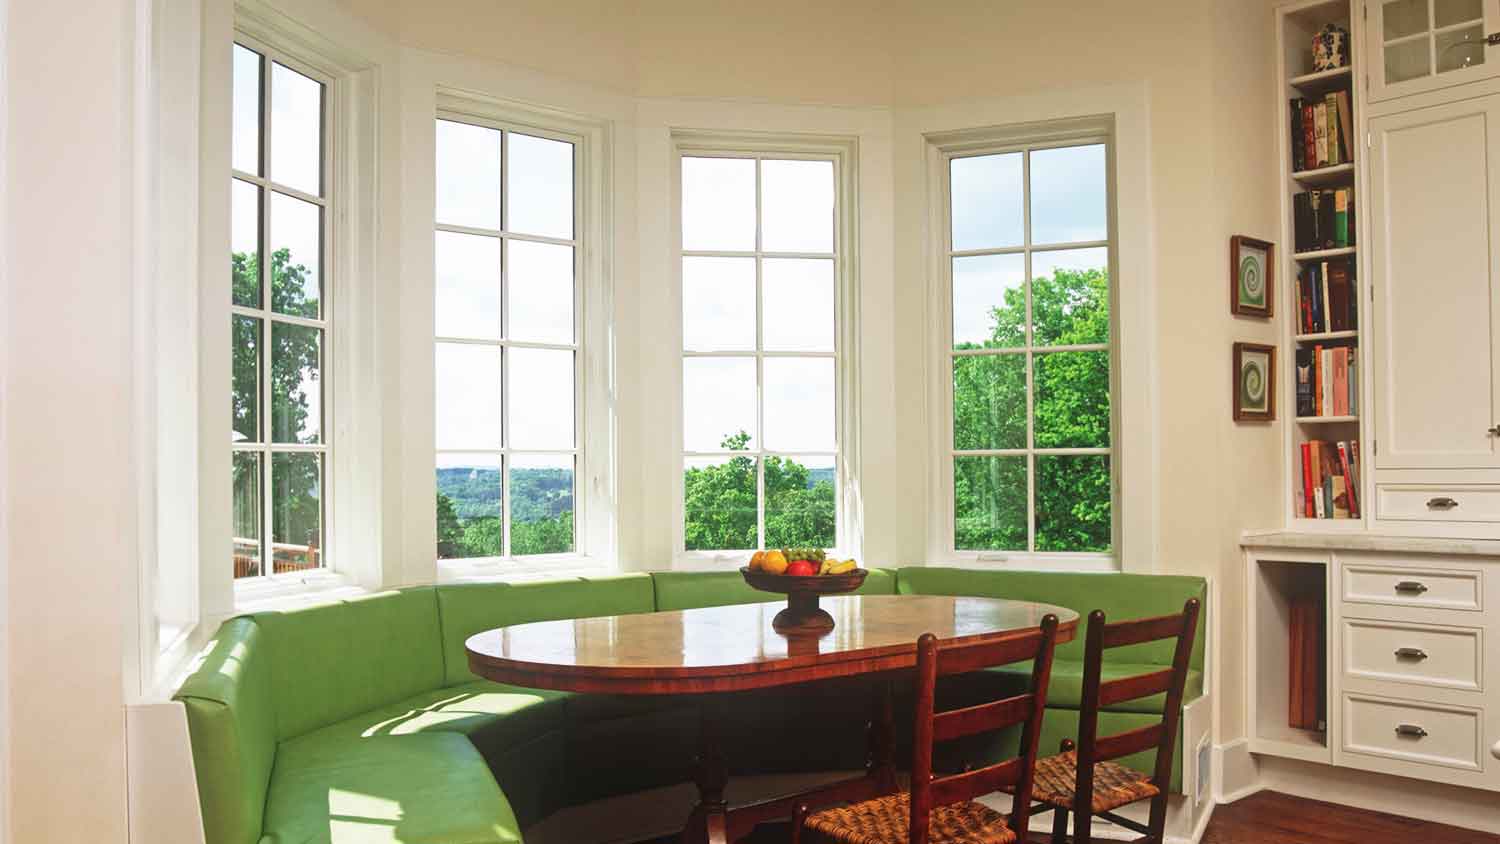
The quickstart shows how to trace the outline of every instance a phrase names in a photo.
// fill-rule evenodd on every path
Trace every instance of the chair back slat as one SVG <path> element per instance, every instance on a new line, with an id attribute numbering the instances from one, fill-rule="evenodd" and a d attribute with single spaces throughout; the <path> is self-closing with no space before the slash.
<path id="1" fill-rule="evenodd" d="M 909 844 L 928 844 L 931 810 L 997 790 L 1002 785 L 1013 785 L 1017 798 L 1013 804 L 1009 828 L 1023 831 L 1028 826 L 1036 755 L 1053 659 L 1058 618 L 1048 613 L 1037 629 L 993 643 L 955 643 L 939 647 L 936 637 L 926 633 L 917 641 L 917 690 L 911 774 Z M 962 673 L 1030 660 L 1033 666 L 1029 693 L 938 715 L 935 711 L 936 682 L 939 675 Z M 942 777 L 932 776 L 933 751 L 935 742 L 1019 724 L 1023 724 L 1020 749 L 1016 758 L 973 771 Z"/>
<path id="2" fill-rule="evenodd" d="M 1168 691 L 1171 687 L 1174 675 L 1170 668 L 1151 673 L 1138 675 L 1102 682 L 1100 688 L 1100 706 L 1105 707 L 1128 701 L 1146 697 Z"/>
<path id="3" fill-rule="evenodd" d="M 935 780 L 932 785 L 933 806 L 941 806 L 969 800 L 1014 786 L 1022 776 L 1023 758 L 1015 757 L 1000 763 Z"/>
<path id="4" fill-rule="evenodd" d="M 1178 637 L 1182 633 L 1183 619 L 1182 613 L 1165 616 L 1153 617 L 1108 624 L 1105 629 L 1103 637 L 1103 648 L 1108 649 Z"/>
<path id="5" fill-rule="evenodd" d="M 1114 734 L 1096 739 L 1093 761 L 1106 761 L 1116 759 L 1158 747 L 1162 742 L 1164 733 L 1161 722 L 1152 725 Z"/>
<path id="6" fill-rule="evenodd" d="M 938 742 L 947 741 L 978 733 L 988 732 L 1019 723 L 1028 717 L 1034 707 L 1033 695 L 1031 693 L 935 714 L 933 740 Z"/>

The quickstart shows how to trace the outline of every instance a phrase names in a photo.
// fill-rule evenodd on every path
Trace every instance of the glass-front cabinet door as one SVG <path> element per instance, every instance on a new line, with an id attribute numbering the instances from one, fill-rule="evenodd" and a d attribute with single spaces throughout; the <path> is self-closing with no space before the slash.
<path id="1" fill-rule="evenodd" d="M 1500 33 L 1500 0 L 1366 0 L 1368 24 L 1366 42 L 1369 58 L 1369 95 L 1372 100 L 1381 100 L 1478 80 L 1500 74 L 1500 48 L 1487 42 L 1491 33 Z"/>

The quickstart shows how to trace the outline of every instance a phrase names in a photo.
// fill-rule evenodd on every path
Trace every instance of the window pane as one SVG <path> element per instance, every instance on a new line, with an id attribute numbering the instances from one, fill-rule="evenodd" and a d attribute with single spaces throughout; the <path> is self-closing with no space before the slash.
<path id="1" fill-rule="evenodd" d="M 498 130 L 445 120 L 436 120 L 436 219 L 438 223 L 496 230 L 500 229 L 501 134 Z"/>
<path id="2" fill-rule="evenodd" d="M 831 456 L 802 457 L 772 457 L 766 457 L 765 472 L 765 543 L 767 547 L 809 547 L 832 548 L 837 542 L 835 517 L 836 485 L 835 459 Z"/>
<path id="3" fill-rule="evenodd" d="M 237 442 L 257 442 L 261 440 L 259 415 L 260 401 L 259 384 L 262 342 L 262 320 L 233 314 L 232 319 L 232 441 Z"/>
<path id="4" fill-rule="evenodd" d="M 232 50 L 232 167 L 237 170 L 260 176 L 262 58 L 259 54 L 236 43 Z"/>
<path id="5" fill-rule="evenodd" d="M 1109 342 L 1110 301 L 1108 267 L 1108 251 L 1105 247 L 1033 253 L 1032 259 L 1032 312 L 1034 343 L 1038 345 L 1066 345 Z"/>
<path id="6" fill-rule="evenodd" d="M 1384 47 L 1385 67 L 1385 80 L 1390 84 L 1426 76 L 1430 73 L 1430 45 L 1427 38 L 1419 38 Z"/>
<path id="7" fill-rule="evenodd" d="M 756 210 L 755 185 L 756 161 L 749 159 L 683 157 L 682 162 L 682 234 L 683 248 L 689 250 L 715 250 L 750 251 L 755 249 Z"/>
<path id="8" fill-rule="evenodd" d="M 764 303 L 762 332 L 764 349 L 776 351 L 817 351 L 830 352 L 834 350 L 834 263 L 832 259 L 764 259 L 762 267 L 762 284 Z"/>
<path id="9" fill-rule="evenodd" d="M 315 328 L 272 322 L 271 386 L 273 442 L 314 444 L 322 441 L 321 343 L 322 330 Z"/>
<path id="10" fill-rule="evenodd" d="M 236 305 L 259 308 L 261 303 L 259 239 L 261 218 L 261 189 L 255 185 L 235 178 L 232 182 L 231 207 L 232 301 Z"/>
<path id="11" fill-rule="evenodd" d="M 761 204 L 762 249 L 766 251 L 828 253 L 834 250 L 834 200 L 833 165 L 832 161 L 766 160 L 761 163 Z"/>
<path id="12" fill-rule="evenodd" d="M 574 352 L 566 351 L 512 347 L 509 351 L 508 370 L 511 414 L 509 420 L 510 447 L 521 449 L 572 449 L 575 441 L 574 392 Z"/>
<path id="13" fill-rule="evenodd" d="M 493 557 L 503 555 L 501 510 L 502 504 L 502 469 L 500 456 L 491 454 L 448 454 L 437 454 L 436 465 L 436 506 L 437 554 L 440 559 Z"/>
<path id="14" fill-rule="evenodd" d="M 322 531 L 322 455 L 315 452 L 272 453 L 272 535 L 273 574 L 317 568 L 321 565 Z"/>
<path id="15" fill-rule="evenodd" d="M 309 194 L 321 195 L 322 178 L 323 84 L 276 62 L 272 62 L 271 81 L 271 125 L 270 129 L 271 179 Z"/>
<path id="16" fill-rule="evenodd" d="M 960 450 L 983 449 L 1013 449 L 1026 447 L 1026 357 L 1021 354 L 958 356 L 953 362 L 954 448 Z"/>
<path id="17" fill-rule="evenodd" d="M 1436 69 L 1439 74 L 1483 64 L 1486 54 L 1485 34 L 1481 23 L 1476 23 L 1470 26 L 1438 33 L 1434 37 L 1434 51 L 1438 58 Z"/>
<path id="18" fill-rule="evenodd" d="M 509 173 L 506 210 L 509 216 L 507 227 L 509 231 L 571 240 L 574 230 L 573 144 L 569 143 L 514 133 L 509 134 L 507 150 Z"/>
<path id="19" fill-rule="evenodd" d="M 768 358 L 763 361 L 765 402 L 764 417 L 766 448 L 781 451 L 833 451 L 836 447 L 834 418 L 835 414 L 834 361 L 830 358 Z"/>
<path id="20" fill-rule="evenodd" d="M 511 553 L 515 556 L 567 553 L 574 551 L 574 458 L 570 455 L 513 455 L 511 459 Z"/>
<path id="21" fill-rule="evenodd" d="M 1020 254 L 957 257 L 952 260 L 953 330 L 954 349 L 1024 347 L 1026 334 L 1026 314 L 1024 256 Z"/>
<path id="22" fill-rule="evenodd" d="M 272 307 L 275 312 L 311 318 L 320 317 L 322 240 L 321 233 L 321 207 L 272 190 L 270 213 L 270 249 L 272 253 L 271 279 L 272 283 Z"/>
<path id="23" fill-rule="evenodd" d="M 1429 0 L 1395 0 L 1391 2 L 1385 2 L 1382 8 L 1383 30 L 1384 40 L 1388 41 L 1428 30 L 1429 26 L 1428 12 Z"/>
<path id="24" fill-rule="evenodd" d="M 437 336 L 497 340 L 501 338 L 501 240 L 497 237 L 461 234 L 439 231 L 435 237 L 435 330 Z"/>
<path id="25" fill-rule="evenodd" d="M 757 544 L 757 467 L 755 458 L 747 456 L 724 458 L 689 458 L 685 459 L 684 482 L 685 545 L 687 550 L 735 550 L 754 549 Z"/>
<path id="26" fill-rule="evenodd" d="M 739 450 L 756 446 L 756 364 L 752 358 L 688 358 L 683 360 L 684 446 L 689 451 Z"/>
<path id="27" fill-rule="evenodd" d="M 1110 388 L 1109 355 L 1107 351 L 1063 352 L 1038 355 L 1034 358 L 1035 383 L 1034 432 L 1037 448 L 1075 448 L 1108 447 L 1110 443 Z"/>
<path id="28" fill-rule="evenodd" d="M 233 542 L 232 558 L 234 578 L 250 577 L 261 574 L 261 556 L 262 516 L 261 455 L 256 452 L 237 452 L 233 452 L 233 470 L 232 524 Z"/>
<path id="29" fill-rule="evenodd" d="M 437 343 L 435 350 L 436 447 L 440 449 L 497 449 L 501 447 L 501 351 L 499 347 L 464 344 Z"/>
<path id="30" fill-rule="evenodd" d="M 683 260 L 683 327 L 684 349 L 694 351 L 727 351 L 752 350 L 756 347 L 755 258 L 722 258 L 685 256 Z"/>
<path id="31" fill-rule="evenodd" d="M 1107 238 L 1106 185 L 1106 166 L 1105 145 L 1093 145 L 1040 150 L 1030 153 L 1031 244 L 1045 244 L 1103 240 Z"/>
<path id="32" fill-rule="evenodd" d="M 515 340 L 567 344 L 574 343 L 574 249 L 568 246 L 513 240 L 508 243 L 508 257 L 506 277 L 509 288 L 509 336 Z"/>
<path id="33" fill-rule="evenodd" d="M 956 251 L 1017 246 L 1023 244 L 1024 230 L 1022 153 L 954 158 L 950 163 L 952 234 L 952 248 Z"/>
<path id="34" fill-rule="evenodd" d="M 1106 455 L 1040 455 L 1036 457 L 1037 469 L 1036 506 L 1036 547 L 1038 551 L 1109 551 L 1111 546 L 1111 501 L 1110 458 Z"/>
<path id="35" fill-rule="evenodd" d="M 955 548 L 959 550 L 1012 550 L 1023 551 L 1027 549 L 1027 480 L 1026 457 L 956 457 L 954 461 L 954 490 Z"/>
<path id="36" fill-rule="evenodd" d="M 1477 21 L 1482 22 L 1484 14 L 1482 0 L 1436 0 L 1434 9 L 1435 27 L 1442 28 L 1470 21 Z"/>

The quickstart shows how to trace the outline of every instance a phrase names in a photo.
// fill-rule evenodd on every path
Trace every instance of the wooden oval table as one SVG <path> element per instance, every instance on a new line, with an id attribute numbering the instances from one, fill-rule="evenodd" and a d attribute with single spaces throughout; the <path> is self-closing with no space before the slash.
<path id="1" fill-rule="evenodd" d="M 843 596 L 824 600 L 823 607 L 835 618 L 835 628 L 822 634 L 784 635 L 772 629 L 772 620 L 783 604 L 765 603 L 530 623 L 489 630 L 467 639 L 468 663 L 475 674 L 500 683 L 573 692 L 648 695 L 726 693 L 863 674 L 899 671 L 915 667 L 915 640 L 928 631 L 944 642 L 999 642 L 1036 628 L 1047 613 L 1058 616 L 1057 643 L 1069 642 L 1075 635 L 1079 615 L 1066 608 L 1029 602 L 973 597 L 923 596 Z M 683 832 L 683 842 L 736 842 L 761 822 L 790 816 L 796 801 L 843 802 L 860 800 L 895 789 L 894 736 L 890 681 L 879 682 L 874 718 L 869 729 L 870 756 L 866 774 L 807 793 L 729 809 L 724 797 L 728 769 L 721 750 L 722 722 L 710 697 L 701 705 L 700 748 L 695 779 L 700 797 Z"/>

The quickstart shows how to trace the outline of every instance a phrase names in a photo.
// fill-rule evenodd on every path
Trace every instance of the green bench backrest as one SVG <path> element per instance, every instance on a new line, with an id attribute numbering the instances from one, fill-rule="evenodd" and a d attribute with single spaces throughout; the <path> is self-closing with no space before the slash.
<path id="1" fill-rule="evenodd" d="M 505 584 L 499 583 L 445 585 L 436 588 L 441 625 L 444 675 L 442 685 L 452 685 L 479 679 L 469 671 L 465 642 L 470 636 L 497 627 L 538 621 L 650 612 L 655 608 L 652 575 L 642 574 Z"/>
<path id="2" fill-rule="evenodd" d="M 756 590 L 747 585 L 739 571 L 721 572 L 657 572 L 652 575 L 655 591 L 655 607 L 660 611 L 786 600 L 784 596 Z M 873 569 L 857 594 L 876 595 L 895 595 L 896 575 L 893 570 Z"/>
<path id="3" fill-rule="evenodd" d="M 1206 580 L 1188 576 L 982 570 L 941 567 L 905 567 L 898 571 L 898 591 L 904 594 L 968 595 L 1034 601 L 1066 607 L 1080 613 L 1079 634 L 1069 643 L 1057 647 L 1056 658 L 1082 661 L 1087 613 L 1102 608 L 1108 622 L 1179 613 L 1188 598 L 1206 599 Z M 1109 650 L 1110 661 L 1170 665 L 1174 646 L 1171 641 L 1161 641 Z M 1205 650 L 1204 617 L 1201 613 L 1190 667 L 1202 669 Z"/>

